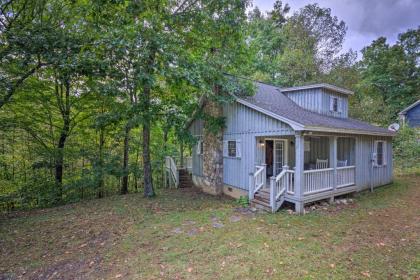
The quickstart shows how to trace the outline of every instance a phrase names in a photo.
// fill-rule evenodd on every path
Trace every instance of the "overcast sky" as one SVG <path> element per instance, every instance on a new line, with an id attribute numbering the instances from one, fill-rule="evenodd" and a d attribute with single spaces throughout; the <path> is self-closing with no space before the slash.
<path id="1" fill-rule="evenodd" d="M 409 28 L 415 28 L 420 25 L 420 0 L 311 0 L 283 0 L 283 3 L 288 3 L 292 10 L 292 12 L 297 10 L 308 4 L 317 2 L 322 7 L 326 7 L 331 8 L 332 14 L 345 22 L 348 28 L 343 48 L 346 50 L 351 49 L 359 51 L 365 46 L 370 44 L 373 40 L 381 36 L 385 36 L 391 44 L 397 40 L 398 33 L 404 32 Z M 275 0 L 254 0 L 254 6 L 258 6 L 263 11 L 271 10 Z"/>

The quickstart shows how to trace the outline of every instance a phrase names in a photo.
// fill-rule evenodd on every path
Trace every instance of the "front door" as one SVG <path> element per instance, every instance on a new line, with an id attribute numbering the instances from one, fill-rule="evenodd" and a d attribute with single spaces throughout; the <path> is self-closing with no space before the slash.
<path id="1" fill-rule="evenodd" d="M 276 172 L 274 172 L 274 176 L 275 176 L 281 173 L 282 169 L 282 168 L 285 164 L 285 149 L 286 149 L 284 140 L 275 140 L 274 142 L 273 157 L 274 161 L 273 162 L 274 168 L 272 169 Z"/>

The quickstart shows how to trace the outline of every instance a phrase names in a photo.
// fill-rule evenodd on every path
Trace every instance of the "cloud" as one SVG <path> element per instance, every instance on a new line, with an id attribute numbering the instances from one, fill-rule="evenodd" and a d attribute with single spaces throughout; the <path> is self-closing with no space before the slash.
<path id="1" fill-rule="evenodd" d="M 344 47 L 347 50 L 351 48 L 355 50 L 360 50 L 365 46 L 369 45 L 371 41 L 381 36 L 387 37 L 389 42 L 393 43 L 397 40 L 398 34 L 405 31 L 410 28 L 417 28 L 420 24 L 420 0 L 320 0 L 316 1 L 306 0 L 293 0 L 285 1 L 282 2 L 290 4 L 293 12 L 308 4 L 316 2 L 322 7 L 326 7 L 331 8 L 332 14 L 336 16 L 347 24 L 348 30 Z M 255 0 L 254 5 L 259 7 L 265 11 L 271 10 L 275 0 Z"/>

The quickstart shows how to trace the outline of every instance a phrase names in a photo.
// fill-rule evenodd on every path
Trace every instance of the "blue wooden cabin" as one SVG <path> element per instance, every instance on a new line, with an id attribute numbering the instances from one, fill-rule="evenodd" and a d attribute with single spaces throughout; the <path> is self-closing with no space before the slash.
<path id="1" fill-rule="evenodd" d="M 418 101 L 412 104 L 400 112 L 399 115 L 400 120 L 403 124 L 413 128 L 420 128 L 420 100 L 418 100 Z"/>
<path id="2" fill-rule="evenodd" d="M 348 98 L 354 92 L 328 84 L 319 84 L 288 88 L 281 88 L 255 81 L 256 92 L 253 96 L 243 97 L 235 96 L 235 102 L 224 105 L 223 112 L 226 122 L 226 126 L 223 133 L 223 193 L 233 197 L 248 196 L 253 205 L 276 212 L 285 200 L 294 203 L 296 211 L 301 213 L 305 203 L 326 199 L 332 199 L 336 196 L 359 191 L 391 183 L 393 179 L 392 164 L 392 147 L 391 143 L 393 132 L 348 117 L 349 104 Z M 203 164 L 206 159 L 203 156 L 203 121 L 195 118 L 189 127 L 190 131 L 199 140 L 192 150 L 192 178 L 195 185 L 206 191 L 206 187 L 203 183 Z"/>

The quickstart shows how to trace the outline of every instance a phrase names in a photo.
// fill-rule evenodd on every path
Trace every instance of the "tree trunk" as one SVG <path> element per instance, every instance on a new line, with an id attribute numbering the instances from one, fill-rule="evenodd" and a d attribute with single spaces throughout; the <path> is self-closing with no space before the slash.
<path id="1" fill-rule="evenodd" d="M 65 95 L 63 101 L 63 96 L 59 94 L 57 85 L 56 90 L 57 98 L 61 113 L 63 121 L 63 126 L 60 133 L 60 137 L 57 146 L 57 152 L 55 162 L 55 180 L 57 187 L 57 193 L 56 202 L 60 202 L 62 198 L 63 192 L 63 188 L 62 184 L 63 180 L 64 150 L 66 141 L 68 137 L 70 130 L 70 83 L 67 79 L 64 84 L 65 90 Z M 63 91 L 61 83 L 61 94 Z"/>
<path id="2" fill-rule="evenodd" d="M 128 192 L 128 174 L 129 150 L 129 145 L 130 131 L 131 129 L 128 124 L 127 124 L 125 128 L 124 144 L 123 159 L 123 174 L 121 187 L 120 194 L 127 194 Z"/>
<path id="3" fill-rule="evenodd" d="M 98 160 L 99 168 L 99 178 L 97 186 L 97 196 L 98 198 L 102 198 L 104 195 L 103 190 L 104 192 L 104 187 L 103 168 L 103 149 L 105 142 L 104 132 L 104 128 L 101 128 L 100 130 L 99 141 L 99 156 Z"/>
<path id="4" fill-rule="evenodd" d="M 144 87 L 143 97 L 145 117 L 144 119 L 142 135 L 143 135 L 143 142 L 142 146 L 143 150 L 143 160 L 144 182 L 144 197 L 151 197 L 155 196 L 153 185 L 152 170 L 150 152 L 150 130 L 151 126 L 150 113 L 150 89 L 149 85 Z"/>

